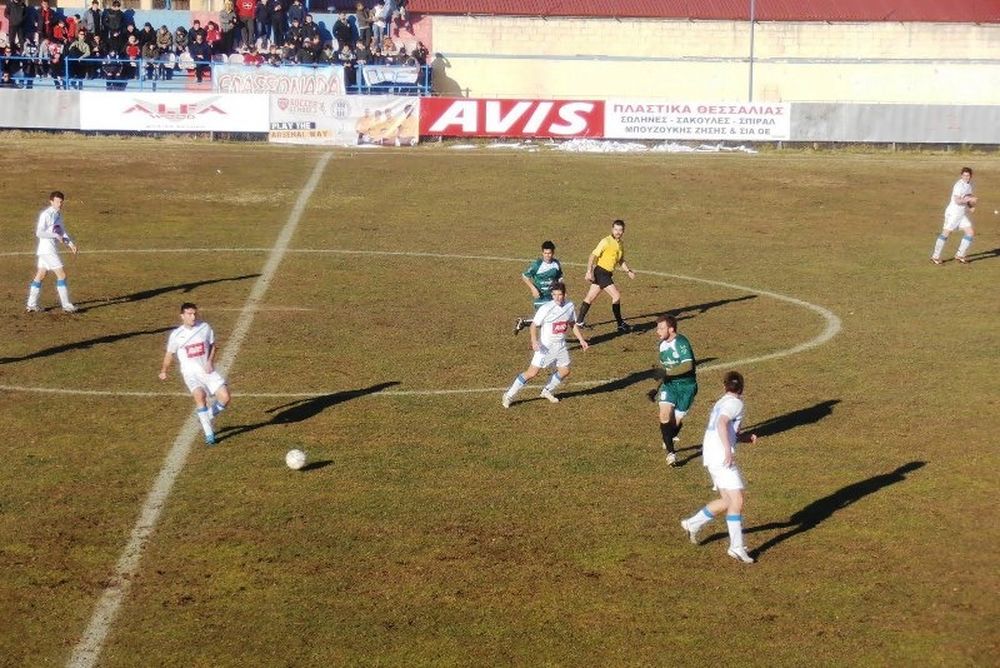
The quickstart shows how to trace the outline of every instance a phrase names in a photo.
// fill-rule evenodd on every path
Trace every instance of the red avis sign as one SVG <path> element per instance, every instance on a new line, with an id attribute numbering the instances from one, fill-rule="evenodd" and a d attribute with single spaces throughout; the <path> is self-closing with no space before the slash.
<path id="1" fill-rule="evenodd" d="M 517 100 L 450 98 L 421 98 L 420 117 L 420 134 L 428 136 L 546 138 L 601 137 L 604 133 L 604 102 L 579 100 Z"/>

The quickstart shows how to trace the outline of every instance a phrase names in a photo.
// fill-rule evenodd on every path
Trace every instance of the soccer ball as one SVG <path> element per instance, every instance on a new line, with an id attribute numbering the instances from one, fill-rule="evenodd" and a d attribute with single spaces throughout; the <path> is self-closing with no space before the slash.
<path id="1" fill-rule="evenodd" d="M 285 463 L 290 469 L 299 470 L 305 466 L 307 458 L 306 457 L 306 453 L 297 449 L 292 449 L 287 452 L 285 458 Z"/>

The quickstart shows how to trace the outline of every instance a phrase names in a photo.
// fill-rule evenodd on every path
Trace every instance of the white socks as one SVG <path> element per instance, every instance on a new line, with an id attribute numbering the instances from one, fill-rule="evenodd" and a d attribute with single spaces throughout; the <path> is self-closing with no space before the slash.
<path id="1" fill-rule="evenodd" d="M 743 541 L 742 524 L 742 514 L 727 514 L 726 519 L 730 540 L 730 547 L 734 549 L 739 549 L 744 547 Z"/>

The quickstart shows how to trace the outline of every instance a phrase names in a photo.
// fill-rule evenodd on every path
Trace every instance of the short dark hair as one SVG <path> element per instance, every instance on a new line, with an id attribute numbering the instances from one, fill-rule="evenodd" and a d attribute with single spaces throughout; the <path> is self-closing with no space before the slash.
<path id="1" fill-rule="evenodd" d="M 566 291 L 565 283 L 561 281 L 554 281 L 550 286 L 549 290 L 552 292 L 557 290 L 561 292 L 565 295 Z"/>
<path id="2" fill-rule="evenodd" d="M 550 250 L 555 251 L 555 244 L 551 240 L 547 240 L 542 243 L 541 248 L 543 250 Z"/>
<path id="3" fill-rule="evenodd" d="M 970 176 L 974 173 L 973 172 L 972 168 L 968 167 L 963 167 L 961 171 L 962 174 L 968 173 Z"/>
<path id="4" fill-rule="evenodd" d="M 198 308 L 196 304 L 192 302 L 185 302 L 181 304 L 180 311 L 182 313 L 185 311 L 190 309 L 197 310 Z"/>
<path id="5" fill-rule="evenodd" d="M 62 200 L 66 200 L 64 195 L 61 191 L 55 190 L 50 193 L 49 201 L 50 199 L 50 201 L 57 198 Z"/>
<path id="6" fill-rule="evenodd" d="M 657 317 L 656 323 L 665 322 L 668 326 L 676 331 L 677 329 L 677 320 L 675 316 L 669 313 L 667 314 L 663 314 Z"/>
<path id="7" fill-rule="evenodd" d="M 624 230 L 625 224 L 624 220 L 621 219 L 617 219 L 613 221 L 612 225 L 615 226 L 621 226 Z"/>
<path id="8" fill-rule="evenodd" d="M 735 393 L 736 394 L 742 394 L 744 387 L 744 378 L 739 372 L 732 370 L 725 374 L 723 381 L 726 391 Z"/>

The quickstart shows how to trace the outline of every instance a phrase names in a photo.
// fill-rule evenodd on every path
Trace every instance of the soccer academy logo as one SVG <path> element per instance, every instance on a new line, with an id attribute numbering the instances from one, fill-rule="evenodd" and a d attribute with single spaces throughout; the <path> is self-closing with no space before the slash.
<path id="1" fill-rule="evenodd" d="M 124 110 L 123 114 L 142 114 L 155 119 L 161 119 L 173 122 L 180 122 L 198 118 L 210 114 L 221 116 L 228 116 L 228 113 L 215 104 L 222 96 L 215 96 L 201 100 L 174 104 L 150 102 L 135 98 L 133 105 Z"/>

